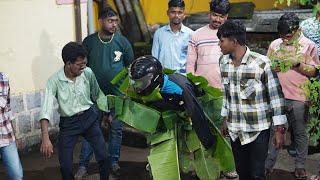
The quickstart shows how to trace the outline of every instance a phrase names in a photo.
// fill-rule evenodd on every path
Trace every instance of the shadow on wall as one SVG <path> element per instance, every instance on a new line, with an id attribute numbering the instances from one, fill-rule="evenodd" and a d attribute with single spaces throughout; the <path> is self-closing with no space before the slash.
<path id="1" fill-rule="evenodd" d="M 40 35 L 39 44 L 40 53 L 39 56 L 35 57 L 32 62 L 32 75 L 34 83 L 34 87 L 36 91 L 40 90 L 45 89 L 46 83 L 49 77 L 61 67 L 63 66 L 63 62 L 61 58 L 54 52 L 57 52 L 55 48 L 56 48 L 55 44 L 52 41 L 47 31 L 43 30 L 42 31 Z"/>

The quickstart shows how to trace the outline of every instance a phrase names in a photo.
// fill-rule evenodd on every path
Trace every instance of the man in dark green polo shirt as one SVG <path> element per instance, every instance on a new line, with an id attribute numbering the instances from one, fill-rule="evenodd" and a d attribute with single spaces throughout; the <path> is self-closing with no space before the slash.
<path id="1" fill-rule="evenodd" d="M 116 75 L 124 69 L 127 68 L 134 59 L 133 51 L 130 43 L 125 37 L 116 32 L 118 21 L 117 13 L 111 7 L 105 7 L 99 12 L 98 21 L 100 26 L 100 30 L 84 39 L 83 44 L 86 48 L 88 52 L 88 65 L 93 71 L 97 79 L 99 85 L 104 94 L 122 95 L 118 89 L 121 83 L 114 85 L 110 82 Z M 114 110 L 111 109 L 112 120 L 111 129 L 109 136 L 109 154 L 111 162 L 111 173 L 118 176 L 120 168 L 118 164 L 120 153 L 120 149 L 122 141 L 122 130 L 123 122 L 118 120 L 117 116 L 115 116 Z M 79 169 L 76 175 L 77 178 L 81 178 L 86 175 L 89 162 L 92 156 L 92 150 L 89 144 L 84 141 L 82 147 L 80 156 Z"/>

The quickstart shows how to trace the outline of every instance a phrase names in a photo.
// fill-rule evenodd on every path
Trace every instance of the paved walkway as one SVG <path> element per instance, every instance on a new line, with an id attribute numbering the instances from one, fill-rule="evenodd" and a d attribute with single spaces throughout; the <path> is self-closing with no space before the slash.
<path id="1" fill-rule="evenodd" d="M 33 152 L 28 154 L 21 157 L 22 165 L 24 169 L 24 180 L 59 180 L 61 179 L 60 175 L 58 158 L 56 153 L 50 158 L 45 158 L 40 156 L 39 152 Z M 121 153 L 120 166 L 122 167 L 120 180 L 150 180 L 149 175 L 147 171 L 145 171 L 145 167 L 147 163 L 147 156 L 149 153 L 149 148 L 134 148 L 126 146 L 122 146 Z M 281 152 L 273 173 L 268 178 L 268 180 L 293 180 L 295 179 L 292 172 L 294 171 L 294 158 L 288 155 L 287 151 L 284 148 Z M 306 168 L 309 175 L 314 174 L 318 172 L 318 163 L 320 160 L 320 153 L 316 153 L 312 154 L 309 154 L 307 158 Z M 98 180 L 98 167 L 96 163 L 92 160 L 89 169 L 89 176 L 86 177 L 85 180 Z M 74 169 L 76 170 L 78 167 L 78 163 L 80 147 L 80 144 L 77 144 L 74 153 Z M 0 163 L 0 179 L 7 179 L 4 167 Z M 183 180 L 191 179 L 188 177 L 184 177 Z M 111 180 L 115 178 L 110 177 Z"/>

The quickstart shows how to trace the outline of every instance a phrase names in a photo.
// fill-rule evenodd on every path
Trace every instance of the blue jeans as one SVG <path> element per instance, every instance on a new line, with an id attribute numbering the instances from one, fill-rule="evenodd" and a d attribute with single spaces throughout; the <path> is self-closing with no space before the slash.
<path id="1" fill-rule="evenodd" d="M 109 152 L 108 154 L 110 158 L 111 166 L 111 167 L 118 164 L 119 159 L 120 155 L 120 150 L 122 142 L 122 134 L 123 122 L 119 120 L 117 116 L 115 114 L 115 110 L 111 109 L 112 120 L 111 129 L 109 132 L 109 138 L 108 142 L 109 146 L 108 150 Z M 92 157 L 93 152 L 91 147 L 89 143 L 85 140 L 83 140 L 81 150 L 80 156 L 79 167 L 87 169 L 88 168 L 89 162 Z"/>
<path id="2" fill-rule="evenodd" d="M 14 143 L 13 141 L 10 145 L 3 147 L 0 148 L 0 154 L 3 160 L 4 165 L 8 173 L 9 179 L 12 180 L 22 180 L 23 176 L 23 172 L 17 149 L 15 141 Z"/>

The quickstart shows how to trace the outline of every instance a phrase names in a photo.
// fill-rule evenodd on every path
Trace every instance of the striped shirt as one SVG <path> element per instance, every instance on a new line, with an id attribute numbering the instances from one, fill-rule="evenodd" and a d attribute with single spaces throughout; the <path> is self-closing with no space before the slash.
<path id="1" fill-rule="evenodd" d="M 202 76 L 206 78 L 211 86 L 221 89 L 222 87 L 221 82 L 219 62 L 219 59 L 222 54 L 219 44 L 219 40 L 217 36 L 217 31 L 210 28 L 208 24 L 194 32 L 192 36 L 188 46 L 187 61 L 186 67 L 187 73 L 191 73 L 198 76 Z"/>
<path id="2" fill-rule="evenodd" d="M 156 57 L 161 63 L 163 67 L 173 69 L 178 71 L 181 73 L 185 73 L 186 71 L 185 67 L 186 61 L 188 42 L 190 39 L 193 32 L 191 29 L 181 24 L 181 28 L 180 32 L 176 33 L 172 32 L 170 25 L 169 24 L 167 25 L 162 27 L 157 30 L 154 35 L 152 49 L 152 56 Z"/>
<path id="3" fill-rule="evenodd" d="M 15 141 L 15 138 L 12 124 L 11 122 L 14 117 L 13 116 L 10 106 L 10 93 L 9 80 L 7 76 L 4 73 L 0 72 L 0 121 L 0 148 L 3 147 L 10 145 L 11 143 Z"/>
<path id="4" fill-rule="evenodd" d="M 285 115 L 285 101 L 277 75 L 271 68 L 271 61 L 266 56 L 250 51 L 247 46 L 247 50 L 242 60 L 240 66 L 236 67 L 233 65 L 232 60 L 229 55 L 223 55 L 220 60 L 220 66 L 222 81 L 223 102 L 221 114 L 223 117 L 227 117 L 227 125 L 229 132 L 229 134 L 234 142 L 238 137 L 242 145 L 253 142 L 262 131 L 270 128 L 271 122 L 272 119 L 274 125 L 279 125 L 284 124 L 288 121 Z"/>

